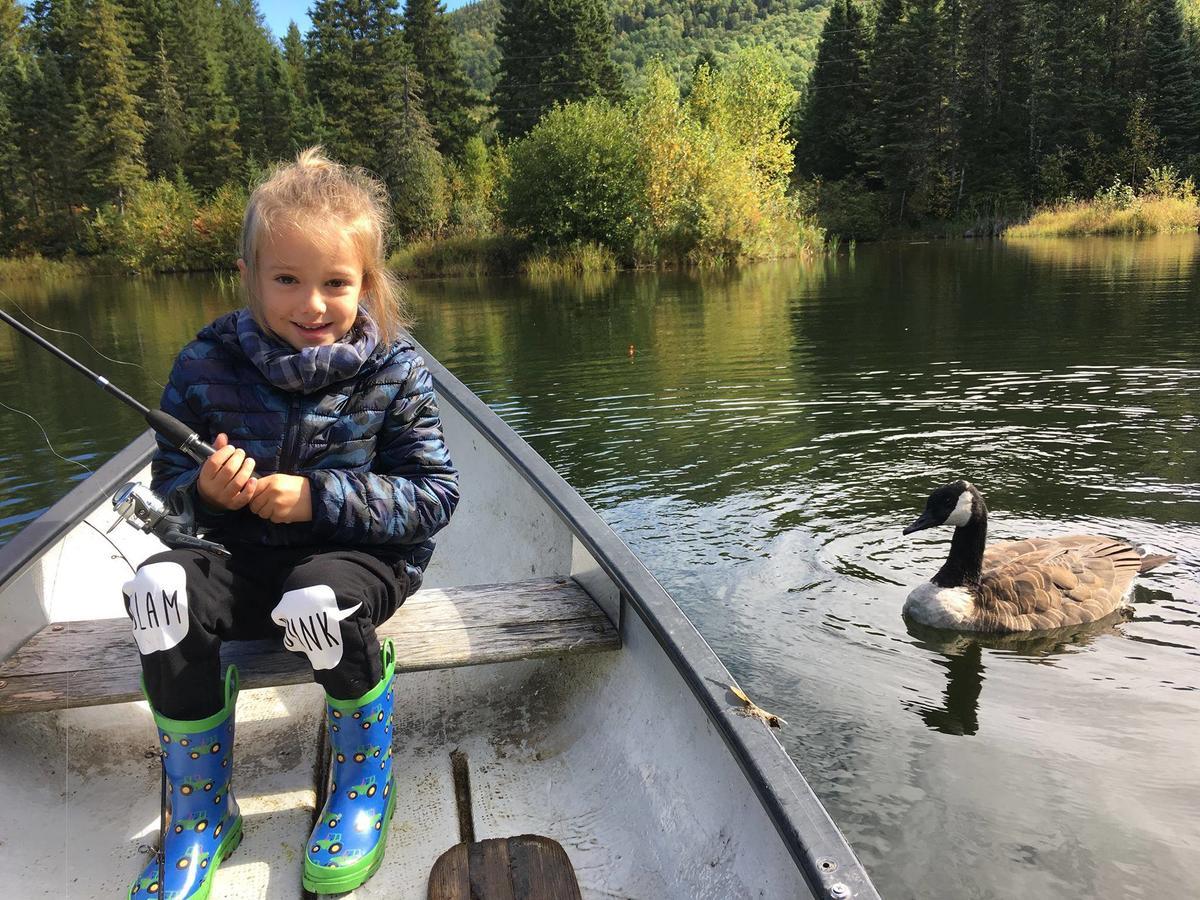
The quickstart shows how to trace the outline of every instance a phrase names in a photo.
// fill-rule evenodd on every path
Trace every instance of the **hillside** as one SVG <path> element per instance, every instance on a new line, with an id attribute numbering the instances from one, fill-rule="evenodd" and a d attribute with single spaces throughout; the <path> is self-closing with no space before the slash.
<path id="1" fill-rule="evenodd" d="M 698 57 L 707 51 L 719 59 L 740 47 L 767 44 L 782 52 L 798 85 L 804 79 L 815 57 L 817 42 L 830 0 L 716 0 L 693 4 L 676 0 L 612 0 L 616 37 L 613 56 L 628 83 L 636 83 L 637 73 L 653 58 L 662 57 L 681 79 L 690 73 Z M 457 46 L 469 76 L 480 90 L 491 92 L 499 59 L 493 36 L 500 13 L 500 0 L 479 0 L 448 14 L 457 35 Z"/>

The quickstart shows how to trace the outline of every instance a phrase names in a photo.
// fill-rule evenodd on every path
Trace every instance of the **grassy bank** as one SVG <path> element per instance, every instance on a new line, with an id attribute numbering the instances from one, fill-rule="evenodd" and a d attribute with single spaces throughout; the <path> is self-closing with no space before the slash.
<path id="1" fill-rule="evenodd" d="M 1152 169 L 1141 194 L 1117 180 L 1111 187 L 1099 191 L 1091 200 L 1068 199 L 1036 211 L 1027 222 L 1010 227 L 1005 233 L 1012 237 L 1145 234 L 1195 231 L 1200 225 L 1200 204 L 1191 178 L 1181 180 L 1172 169 Z"/>
<path id="2" fill-rule="evenodd" d="M 74 258 L 59 260 L 48 259 L 37 253 L 30 256 L 11 258 L 0 258 L 0 284 L 19 281 L 77 277 L 93 271 L 94 267 L 88 262 Z"/>

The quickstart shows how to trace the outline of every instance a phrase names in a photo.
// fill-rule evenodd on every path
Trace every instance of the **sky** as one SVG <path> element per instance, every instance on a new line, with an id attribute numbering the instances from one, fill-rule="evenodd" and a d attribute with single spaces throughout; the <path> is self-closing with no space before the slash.
<path id="1" fill-rule="evenodd" d="M 307 12 L 311 4 L 311 0 L 258 0 L 258 4 L 268 25 L 277 36 L 281 37 L 286 33 L 289 21 L 295 20 L 302 34 L 310 27 Z M 448 11 L 464 5 L 469 0 L 446 0 L 445 7 Z M 404 4 L 401 0 L 399 7 L 402 11 Z"/>

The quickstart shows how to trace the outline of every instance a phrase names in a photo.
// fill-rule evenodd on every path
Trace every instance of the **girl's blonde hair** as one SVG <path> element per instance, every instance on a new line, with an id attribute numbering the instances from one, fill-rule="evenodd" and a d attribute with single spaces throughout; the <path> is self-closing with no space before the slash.
<path id="1" fill-rule="evenodd" d="M 276 164 L 252 192 L 245 211 L 239 249 L 247 270 L 241 284 L 245 303 L 260 326 L 269 333 L 257 289 L 258 247 L 280 229 L 293 228 L 303 230 L 313 241 L 335 243 L 334 228 L 344 234 L 359 253 L 364 272 L 360 304 L 368 310 L 379 328 L 381 342 L 388 343 L 398 337 L 401 330 L 410 326 L 398 278 L 386 267 L 386 244 L 391 225 L 390 206 L 385 185 L 361 168 L 344 166 L 327 158 L 319 145 L 301 151 L 293 162 Z"/>

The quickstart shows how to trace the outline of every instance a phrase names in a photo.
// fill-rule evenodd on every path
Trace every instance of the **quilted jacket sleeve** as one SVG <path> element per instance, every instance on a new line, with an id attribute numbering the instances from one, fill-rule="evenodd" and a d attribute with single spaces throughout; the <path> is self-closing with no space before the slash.
<path id="1" fill-rule="evenodd" d="M 195 504 L 197 518 L 201 525 L 215 523 L 224 512 L 210 509 L 198 500 L 194 487 L 200 467 L 193 459 L 169 443 L 162 437 L 156 435 L 157 447 L 151 464 L 151 489 L 162 498 L 169 500 L 174 493 L 186 493 Z M 190 347 L 184 349 L 176 360 L 160 402 L 160 409 L 181 421 L 207 441 L 211 441 L 211 436 L 206 434 L 203 417 L 188 399 L 187 388 L 190 379 L 186 372 L 191 357 Z"/>
<path id="2" fill-rule="evenodd" d="M 384 420 L 370 472 L 335 469 L 314 470 L 305 473 L 310 481 L 313 512 L 312 529 L 314 536 L 345 544 L 421 544 L 447 524 L 459 498 L 458 476 L 445 446 L 431 375 L 419 357 L 415 358 Z"/>

